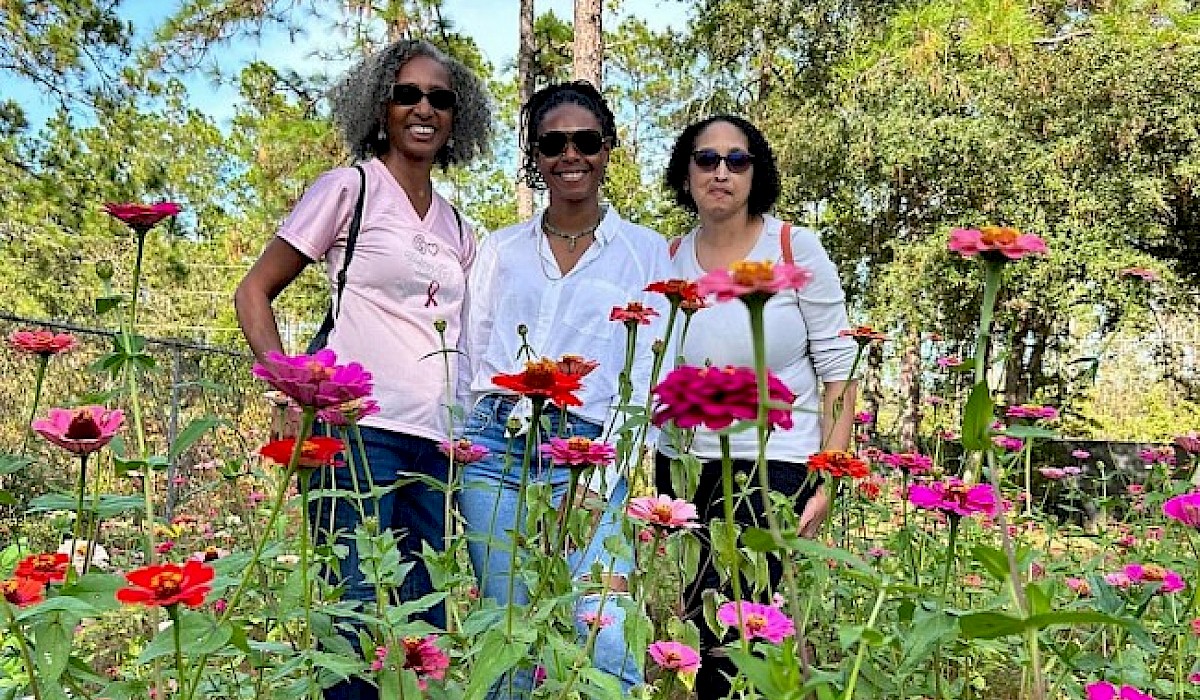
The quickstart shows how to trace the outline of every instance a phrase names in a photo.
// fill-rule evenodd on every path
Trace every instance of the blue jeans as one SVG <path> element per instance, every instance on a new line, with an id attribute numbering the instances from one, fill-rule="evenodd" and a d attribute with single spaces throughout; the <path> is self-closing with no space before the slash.
<path id="1" fill-rule="evenodd" d="M 402 601 L 414 600 L 433 592 L 432 580 L 419 555 L 425 542 L 438 551 L 443 551 L 445 493 L 418 480 L 379 497 L 379 531 L 390 528 L 396 535 L 402 560 L 417 562 L 404 579 L 397 593 Z M 405 477 L 405 473 L 423 474 L 445 483 L 448 477 L 448 461 L 432 440 L 377 428 L 360 427 L 367 464 L 375 487 L 388 486 Z M 348 554 L 340 563 L 340 583 L 345 586 L 343 599 L 367 603 L 375 601 L 375 587 L 364 580 L 352 534 L 360 522 L 358 506 L 350 499 L 338 498 L 333 513 L 333 536 L 337 536 L 337 543 L 348 546 Z M 350 466 L 318 470 L 311 476 L 311 488 L 330 488 L 331 484 L 339 490 L 354 492 L 356 478 L 359 493 L 369 492 L 365 466 L 353 439 L 348 439 L 347 449 L 353 456 L 353 477 Z M 377 688 L 363 680 L 355 678 L 326 689 L 325 700 L 377 700 Z M 323 498 L 309 504 L 309 512 L 318 542 L 331 544 L 330 519 L 331 498 Z M 440 628 L 445 628 L 445 605 L 439 604 L 414 616 Z M 362 509 L 370 518 L 375 513 L 372 498 L 360 500 Z M 357 639 L 350 635 L 351 642 L 357 648 Z"/>
<path id="2" fill-rule="evenodd" d="M 462 489 L 458 495 L 459 510 L 466 523 L 468 550 L 484 598 L 492 598 L 500 605 L 528 603 L 528 593 L 518 579 L 512 601 L 508 597 L 511 557 L 511 531 L 524 525 L 524 513 L 518 513 L 520 470 L 525 450 L 525 435 L 510 439 L 505 435 L 506 419 L 516 401 L 511 397 L 489 395 L 480 400 L 468 417 L 464 435 L 475 444 L 489 448 L 489 456 L 464 468 Z M 599 630 L 593 649 L 593 665 L 617 678 L 626 691 L 643 681 L 637 661 L 630 654 L 623 633 L 625 613 L 612 594 L 605 599 L 594 595 L 583 595 L 576 601 L 576 631 L 581 641 L 586 639 L 591 629 L 579 619 L 588 612 L 600 611 L 613 622 Z M 626 576 L 632 569 L 632 559 L 615 559 L 602 544 L 607 537 L 621 534 L 621 520 L 628 491 L 624 479 L 617 486 L 588 546 L 567 554 L 567 565 L 576 579 L 589 575 L 593 564 L 599 562 L 606 573 Z M 531 459 L 529 483 L 551 484 L 554 504 L 558 505 L 569 487 L 570 469 L 552 467 L 548 460 Z M 550 422 L 549 436 L 570 436 L 598 438 L 603 427 L 568 413 L 563 427 L 561 413 L 552 407 L 546 412 Z M 493 687 L 488 697 L 494 700 L 528 697 L 533 687 L 533 670 L 523 667 Z"/>

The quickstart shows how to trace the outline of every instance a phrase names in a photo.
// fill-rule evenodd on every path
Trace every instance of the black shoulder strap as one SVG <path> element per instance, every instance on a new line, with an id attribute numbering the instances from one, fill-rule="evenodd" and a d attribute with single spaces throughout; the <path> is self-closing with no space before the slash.
<path id="1" fill-rule="evenodd" d="M 346 284 L 347 271 L 354 253 L 361 226 L 362 215 L 364 207 L 366 184 L 365 172 L 361 165 L 355 164 L 354 168 L 359 172 L 360 189 L 349 228 L 342 264 L 336 279 L 336 299 L 333 305 L 335 318 L 340 313 L 342 297 Z"/>
<path id="2" fill-rule="evenodd" d="M 455 217 L 460 241 L 460 245 L 462 245 L 464 241 L 463 222 L 460 213 L 456 207 L 452 204 L 450 205 Z"/>

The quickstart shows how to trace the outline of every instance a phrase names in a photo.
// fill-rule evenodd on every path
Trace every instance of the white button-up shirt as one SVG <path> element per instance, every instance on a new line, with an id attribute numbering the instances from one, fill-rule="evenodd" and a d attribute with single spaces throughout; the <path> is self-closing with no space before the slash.
<path id="1" fill-rule="evenodd" d="M 619 376 L 625 363 L 626 329 L 622 322 L 608 320 L 613 309 L 636 300 L 660 312 L 651 325 L 639 326 L 631 374 L 633 406 L 645 405 L 653 362 L 652 342 L 663 337 L 669 305 L 663 295 L 643 291 L 648 284 L 672 277 L 667 242 L 660 234 L 622 219 L 610 205 L 589 248 L 569 273 L 562 275 L 541 226 L 544 210 L 530 220 L 493 232 L 480 242 L 468 282 L 469 296 L 461 349 L 464 353 L 461 398 L 472 403 L 486 393 L 512 393 L 494 386 L 491 378 L 499 373 L 514 374 L 524 370 L 525 355 L 517 358 L 523 342 L 516 329 L 524 324 L 534 357 L 560 358 L 568 353 L 599 362 L 599 366 L 582 380 L 583 389 L 575 393 L 584 402 L 570 412 L 605 426 L 618 400 Z"/>

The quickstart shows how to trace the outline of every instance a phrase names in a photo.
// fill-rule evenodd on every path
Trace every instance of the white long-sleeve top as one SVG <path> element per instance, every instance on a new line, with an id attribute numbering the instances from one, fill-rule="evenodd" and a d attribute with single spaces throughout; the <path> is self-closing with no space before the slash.
<path id="1" fill-rule="evenodd" d="M 625 363 L 626 330 L 623 323 L 609 320 L 612 309 L 636 300 L 660 312 L 650 325 L 639 326 L 631 377 L 633 406 L 646 403 L 653 361 L 652 342 L 663 337 L 668 304 L 662 295 L 643 291 L 648 284 L 671 277 L 671 264 L 665 239 L 653 230 L 623 220 L 610 205 L 588 249 L 569 273 L 562 275 L 541 227 L 544 210 L 530 220 L 493 232 L 480 242 L 468 281 L 469 296 L 461 349 L 465 352 L 460 396 L 468 406 L 485 393 L 512 393 L 495 385 L 491 380 L 497 373 L 514 374 L 523 370 L 526 357 L 517 358 L 522 342 L 517 330 L 519 324 L 528 327 L 527 338 L 535 356 L 557 359 L 569 353 L 599 362 L 599 366 L 582 380 L 581 405 L 570 409 L 573 414 L 606 426 L 618 401 L 619 375 Z M 604 476 L 607 491 L 616 483 L 611 474 Z"/>
<path id="2" fill-rule="evenodd" d="M 813 230 L 792 225 L 791 232 L 794 264 L 812 272 L 814 278 L 802 290 L 778 293 L 767 303 L 764 314 L 767 367 L 797 395 L 792 416 L 793 429 L 772 432 L 767 449 L 768 459 L 802 463 L 820 448 L 819 412 L 821 383 L 849 378 L 857 346 L 853 339 L 839 336 L 839 332 L 849 327 L 843 289 L 836 269 Z M 754 359 L 749 314 L 744 304 L 737 300 L 716 303 L 695 313 L 681 348 L 686 364 L 754 367 Z M 746 260 L 781 262 L 781 220 L 766 215 L 760 238 Z M 695 230 L 684 236 L 673 259 L 674 276 L 694 280 L 706 274 L 695 256 Z M 690 452 L 703 460 L 720 458 L 720 447 L 717 433 L 698 427 Z M 732 458 L 753 459 L 757 456 L 757 435 L 750 430 L 730 434 Z M 666 454 L 676 454 L 664 435 L 659 448 Z"/>

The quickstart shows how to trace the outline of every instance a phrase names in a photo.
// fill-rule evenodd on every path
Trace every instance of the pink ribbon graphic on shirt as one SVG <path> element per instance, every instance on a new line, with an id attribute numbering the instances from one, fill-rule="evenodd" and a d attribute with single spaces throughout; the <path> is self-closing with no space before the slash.
<path id="1" fill-rule="evenodd" d="M 435 298 L 436 293 L 440 290 L 440 284 L 435 280 L 431 281 L 427 290 L 427 300 L 424 305 L 427 308 L 431 306 L 438 307 L 438 302 Z"/>

